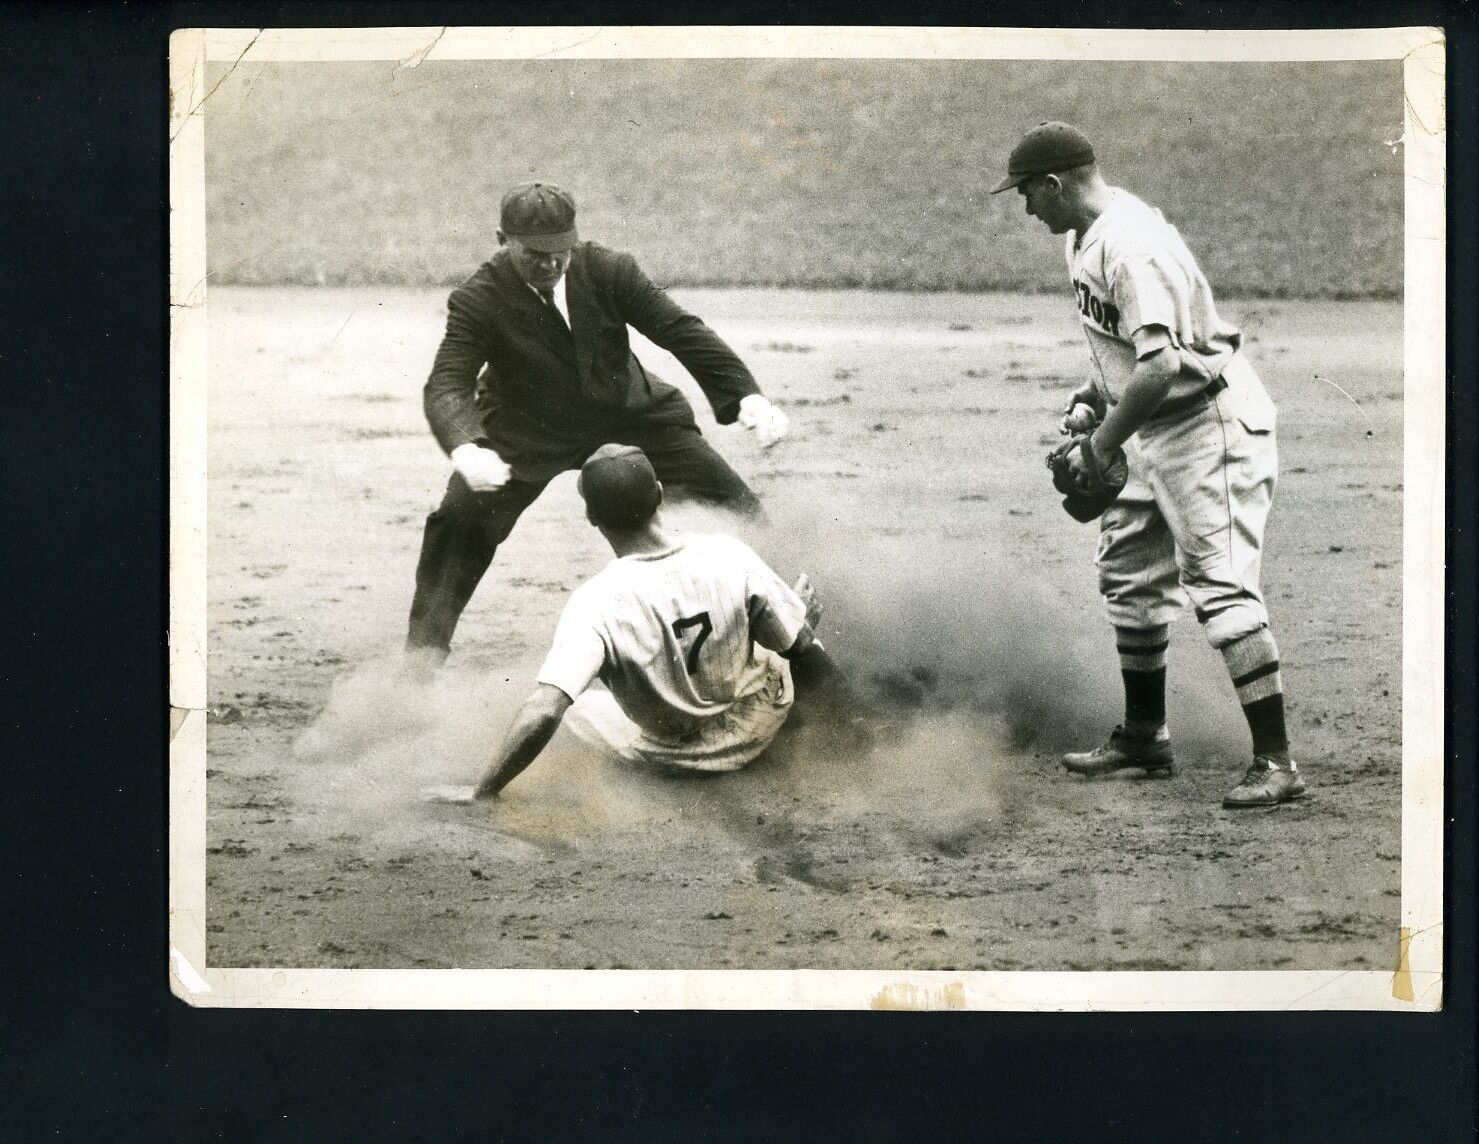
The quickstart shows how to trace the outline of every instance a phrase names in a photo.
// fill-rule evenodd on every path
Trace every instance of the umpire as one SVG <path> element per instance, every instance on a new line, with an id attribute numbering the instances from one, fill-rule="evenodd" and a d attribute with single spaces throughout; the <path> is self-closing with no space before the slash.
<path id="1" fill-rule="evenodd" d="M 447 326 L 424 391 L 424 409 L 432 431 L 455 469 L 440 506 L 427 517 L 409 620 L 407 649 L 438 663 L 445 658 L 459 618 L 501 543 L 552 478 L 583 463 L 604 442 L 635 445 L 648 456 L 659 480 L 681 494 L 754 515 L 761 508 L 755 494 L 703 438 L 683 394 L 644 369 L 629 346 L 628 325 L 674 355 L 698 382 L 721 425 L 738 422 L 755 431 L 762 446 L 771 446 L 788 432 L 787 418 L 763 396 L 744 362 L 702 321 L 681 308 L 647 278 L 631 255 L 578 239 L 573 198 L 554 184 L 535 182 L 511 188 L 500 202 L 499 251 L 449 296 Z"/>

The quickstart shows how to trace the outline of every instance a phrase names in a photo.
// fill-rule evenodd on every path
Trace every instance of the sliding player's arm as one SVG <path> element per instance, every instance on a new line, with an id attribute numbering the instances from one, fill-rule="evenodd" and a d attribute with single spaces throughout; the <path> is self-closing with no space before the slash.
<path id="1" fill-rule="evenodd" d="M 541 682 L 525 701 L 510 727 L 496 756 L 476 790 L 475 797 L 481 800 L 493 799 L 511 781 L 534 761 L 549 742 L 573 701 L 560 688 Z"/>
<path id="2" fill-rule="evenodd" d="M 536 677 L 536 686 L 518 712 L 474 796 L 479 799 L 491 799 L 537 758 L 554 734 L 573 701 L 596 678 L 604 662 L 604 645 L 593 623 L 590 608 L 581 590 L 576 591 L 561 614 L 550 650 Z"/>
<path id="3" fill-rule="evenodd" d="M 790 662 L 792 678 L 799 694 L 816 695 L 831 700 L 847 698 L 850 693 L 846 678 L 816 637 L 808 624 L 803 627 L 791 646 L 779 653 Z"/>
<path id="4" fill-rule="evenodd" d="M 847 678 L 816 637 L 815 627 L 822 610 L 808 577 L 803 573 L 794 587 L 788 586 L 767 566 L 762 564 L 752 580 L 751 621 L 755 640 L 788 659 L 798 697 L 816 704 L 823 710 L 849 717 L 861 709 Z"/>

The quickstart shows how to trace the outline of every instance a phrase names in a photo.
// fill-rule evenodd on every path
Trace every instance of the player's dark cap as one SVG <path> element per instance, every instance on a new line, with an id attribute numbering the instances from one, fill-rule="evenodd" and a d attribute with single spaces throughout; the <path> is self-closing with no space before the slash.
<path id="1" fill-rule="evenodd" d="M 577 481 L 577 489 L 585 502 L 588 517 L 594 524 L 614 528 L 633 527 L 644 523 L 653 516 L 661 502 L 661 489 L 651 462 L 640 448 L 628 445 L 608 444 L 602 446 L 584 463 Z"/>
<path id="2" fill-rule="evenodd" d="M 572 247 L 578 240 L 575 222 L 576 209 L 573 198 L 560 187 L 550 183 L 534 182 L 513 187 L 502 197 L 500 209 L 500 229 L 507 236 L 516 238 L 532 249 L 542 252 L 562 252 Z"/>
<path id="3" fill-rule="evenodd" d="M 1017 186 L 1028 178 L 1072 169 L 1094 163 L 1095 155 L 1090 141 L 1076 127 L 1060 122 L 1045 122 L 1028 131 L 1010 153 L 1007 176 L 989 192 L 995 194 Z"/>

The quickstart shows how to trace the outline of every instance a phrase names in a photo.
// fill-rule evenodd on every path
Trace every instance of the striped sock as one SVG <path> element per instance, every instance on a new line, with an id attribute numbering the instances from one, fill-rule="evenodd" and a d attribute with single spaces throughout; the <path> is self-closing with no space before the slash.
<path id="1" fill-rule="evenodd" d="M 1125 694 L 1125 726 L 1130 731 L 1153 733 L 1165 726 L 1165 704 L 1166 651 L 1168 646 L 1168 626 L 1162 625 L 1154 628 L 1114 628 Z"/>
<path id="2" fill-rule="evenodd" d="M 1288 744 L 1278 649 L 1271 631 L 1266 626 L 1223 647 L 1221 651 L 1252 734 L 1254 754 L 1268 756 L 1280 762 L 1288 762 Z"/>

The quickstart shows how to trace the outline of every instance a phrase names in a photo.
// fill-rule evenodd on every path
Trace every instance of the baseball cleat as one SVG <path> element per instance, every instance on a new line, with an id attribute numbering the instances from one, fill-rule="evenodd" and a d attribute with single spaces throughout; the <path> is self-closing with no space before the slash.
<path id="1" fill-rule="evenodd" d="M 1175 768 L 1168 731 L 1162 727 L 1154 736 L 1147 738 L 1131 734 L 1121 725 L 1117 725 L 1106 742 L 1090 751 L 1063 754 L 1061 762 L 1070 772 L 1087 776 L 1100 776 L 1131 768 L 1143 769 L 1148 776 L 1168 777 L 1174 774 Z"/>
<path id="2" fill-rule="evenodd" d="M 1223 798 L 1224 808 L 1240 808 L 1273 806 L 1300 798 L 1306 793 L 1306 787 L 1294 762 L 1282 766 L 1266 756 L 1257 756 L 1240 783 Z"/>

